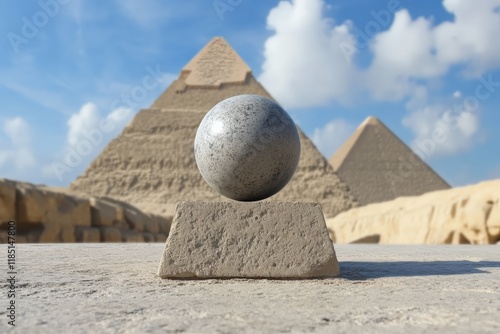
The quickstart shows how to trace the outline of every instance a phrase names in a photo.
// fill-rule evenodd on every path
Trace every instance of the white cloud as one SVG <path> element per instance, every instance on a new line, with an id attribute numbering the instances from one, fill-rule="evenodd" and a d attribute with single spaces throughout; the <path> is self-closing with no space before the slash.
<path id="1" fill-rule="evenodd" d="M 458 66 L 465 74 L 478 76 L 488 70 L 500 66 L 500 49 L 497 42 L 497 33 L 500 29 L 500 0 L 443 0 L 444 8 L 455 18 L 435 25 L 432 18 L 412 18 L 407 8 L 394 13 L 394 20 L 389 28 L 374 35 L 369 44 L 373 56 L 372 63 L 365 69 L 360 68 L 350 61 L 351 50 L 346 50 L 346 45 L 358 51 L 363 45 L 357 45 L 355 35 L 365 29 L 354 29 L 349 21 L 337 25 L 325 15 L 325 0 L 290 0 L 281 2 L 268 13 L 267 27 L 275 33 L 267 39 L 264 48 L 264 61 L 259 79 L 278 101 L 289 108 L 301 108 L 324 105 L 334 100 L 344 102 L 357 92 L 366 88 L 374 100 L 401 101 L 426 85 L 426 81 L 439 79 L 448 74 L 451 67 Z"/>
<path id="2" fill-rule="evenodd" d="M 411 129 L 415 136 L 415 138 L 412 143 L 412 148 L 425 159 L 438 156 L 444 156 L 456 154 L 469 149 L 479 140 L 479 118 L 476 113 L 465 111 L 459 113 L 448 108 L 442 105 L 435 105 L 420 109 L 411 113 L 403 119 L 403 125 Z"/>
<path id="3" fill-rule="evenodd" d="M 475 1 L 461 0 L 443 0 L 444 9 L 454 16 L 453 21 L 446 21 L 434 26 L 433 20 L 421 17 L 412 20 L 409 12 L 405 9 L 401 10 L 395 14 L 394 21 L 389 29 L 376 35 L 371 42 L 371 50 L 373 54 L 373 61 L 366 73 L 368 88 L 376 100 L 385 100 L 398 101 L 410 95 L 416 86 L 416 81 L 442 77 L 447 74 L 452 66 L 459 66 L 467 76 L 478 76 L 493 68 L 500 66 L 500 49 L 497 42 L 498 31 L 500 31 L 500 0 L 479 0 Z"/>
<path id="4" fill-rule="evenodd" d="M 88 140 L 89 134 L 96 131 L 103 133 L 110 132 L 105 130 L 109 123 L 113 130 L 111 131 L 121 131 L 131 118 L 132 116 L 132 110 L 127 108 L 119 108 L 112 111 L 105 117 L 101 116 L 99 111 L 95 104 L 90 102 L 83 105 L 78 112 L 72 115 L 68 121 L 68 131 L 67 140 L 69 145 L 74 146 L 78 145 L 82 141 Z"/>
<path id="5" fill-rule="evenodd" d="M 462 63 L 466 65 L 466 69 L 470 74 L 478 75 L 490 69 L 500 65 L 500 49 L 497 42 L 500 28 L 500 0 L 483 0 L 479 1 L 459 0 L 444 0 L 443 5 L 448 12 L 454 15 L 454 21 L 445 22 L 436 27 L 433 31 L 436 45 L 436 55 L 443 62 L 450 64 L 458 64 Z"/>
<path id="6" fill-rule="evenodd" d="M 354 73 L 339 45 L 343 43 L 351 45 L 355 44 L 352 36 L 349 32 L 348 24 L 336 25 L 329 19 L 325 18 L 324 13 L 325 6 L 323 0 L 294 0 L 290 1 L 282 1 L 270 11 L 267 20 L 268 28 L 275 33 L 266 41 L 264 53 L 265 58 L 259 80 L 281 104 L 288 108 L 295 108 L 324 105 L 334 99 L 345 99 L 348 95 Z"/>
<path id="7" fill-rule="evenodd" d="M 375 101 L 406 101 L 406 107 L 409 113 L 402 122 L 416 135 L 412 145 L 417 149 L 432 140 L 434 147 L 423 150 L 427 157 L 451 155 L 471 148 L 479 139 L 479 115 L 468 112 L 454 114 L 443 106 L 428 102 L 436 97 L 435 92 L 453 67 L 470 79 L 500 66 L 500 49 L 497 42 L 500 25 L 500 0 L 443 0 L 443 6 L 454 18 L 436 25 L 433 18 L 413 17 L 407 9 L 397 11 L 391 24 L 387 30 L 376 18 L 365 26 L 377 21 L 382 31 L 373 35 L 372 39 L 368 41 L 369 50 L 373 57 L 371 63 L 362 68 L 349 60 L 349 54 L 343 54 L 342 45 L 350 45 L 358 51 L 363 48 L 358 33 L 365 30 L 352 26 L 352 22 L 335 23 L 325 15 L 325 0 L 283 0 L 270 11 L 267 20 L 268 28 L 274 32 L 267 40 L 264 47 L 264 62 L 259 79 L 275 98 L 287 108 L 303 108 L 325 105 L 334 101 L 345 102 L 359 93 L 366 92 Z M 327 157 L 332 153 L 331 143 L 339 126 L 333 123 L 314 131 L 314 141 Z M 458 91 L 453 94 L 454 99 L 460 99 L 463 95 Z M 438 136 L 439 143 L 432 138 L 436 132 Z"/>
<path id="8" fill-rule="evenodd" d="M 68 143 L 71 145 L 76 145 L 80 140 L 85 139 L 84 134 L 91 129 L 98 128 L 101 117 L 98 111 L 96 106 L 92 103 L 87 103 L 82 106 L 78 113 L 72 115 L 68 121 Z"/>
<path id="9" fill-rule="evenodd" d="M 132 118 L 134 112 L 129 108 L 118 108 L 109 112 L 106 116 L 102 116 L 95 104 L 90 102 L 83 105 L 78 112 L 72 115 L 67 122 L 68 127 L 67 142 L 65 146 L 54 161 L 42 168 L 42 173 L 45 177 L 52 178 L 57 178 L 59 182 L 66 181 L 70 181 L 80 174 L 88 165 L 102 150 L 109 142 L 119 134 Z"/>
<path id="10" fill-rule="evenodd" d="M 36 159 L 31 147 L 31 134 L 30 127 L 24 119 L 20 117 L 15 117 L 17 118 L 7 119 L 3 125 L 3 133 L 7 138 L 6 145 L 1 145 L 5 148 L 0 148 L 0 168 L 12 169 L 12 166 L 19 170 L 26 170 L 35 165 Z"/>
<path id="11" fill-rule="evenodd" d="M 433 78 L 442 75 L 447 71 L 446 65 L 438 61 L 433 53 L 434 42 L 430 20 L 423 18 L 413 20 L 407 10 L 401 10 L 395 14 L 394 20 L 389 30 L 377 34 L 372 41 L 371 47 L 373 54 L 373 61 L 366 73 L 368 88 L 376 100 L 384 100 L 398 101 L 406 97 L 415 87 L 414 79 Z"/>
<path id="12" fill-rule="evenodd" d="M 497 33 L 500 29 L 500 0 L 486 1 L 444 0 L 443 4 L 446 10 L 454 16 L 453 20 L 434 25 L 431 19 L 421 18 L 412 19 L 407 9 L 396 13 L 393 23 L 389 29 L 376 35 L 370 44 L 374 59 L 366 72 L 368 89 L 375 100 L 399 101 L 409 96 L 410 100 L 406 105 L 410 113 L 403 119 L 403 124 L 411 129 L 415 136 L 412 147 L 427 157 L 452 155 L 469 149 L 479 141 L 479 117 L 477 113 L 465 112 L 457 113 L 440 104 L 427 106 L 427 87 L 435 80 L 439 80 L 449 73 L 451 67 L 456 67 L 470 77 L 479 75 L 500 65 L 500 49 L 496 43 Z M 459 90 L 453 93 L 453 99 L 459 99 L 463 96 Z"/>
<path id="13" fill-rule="evenodd" d="M 8 119 L 4 124 L 4 131 L 10 139 L 14 146 L 21 147 L 29 145 L 31 138 L 29 127 L 25 120 L 20 117 L 17 117 L 12 119 Z"/>
<path id="14" fill-rule="evenodd" d="M 348 122 L 339 118 L 328 123 L 322 128 L 316 128 L 313 133 L 312 140 L 321 153 L 328 159 L 332 156 L 349 137 L 355 130 L 355 126 Z"/>

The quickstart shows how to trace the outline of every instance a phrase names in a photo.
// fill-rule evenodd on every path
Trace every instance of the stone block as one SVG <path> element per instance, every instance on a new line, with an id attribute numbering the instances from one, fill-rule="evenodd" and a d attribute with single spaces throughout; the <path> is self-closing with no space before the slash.
<path id="1" fill-rule="evenodd" d="M 373 234 L 375 235 L 371 235 L 349 242 L 352 244 L 378 244 L 380 241 L 380 235 L 378 234 Z"/>
<path id="2" fill-rule="evenodd" d="M 16 236 L 15 241 L 17 243 L 28 243 L 27 238 L 27 236 Z"/>
<path id="3" fill-rule="evenodd" d="M 259 278 L 308 278 L 337 276 L 340 272 L 333 245 L 329 238 L 320 204 L 314 203 L 246 202 L 178 202 L 171 229 L 157 274 L 163 278 L 227 278 L 236 277 Z"/>
<path id="4" fill-rule="evenodd" d="M 171 225 L 173 217 L 174 216 L 157 216 L 157 220 L 159 229 L 159 233 L 163 233 L 168 235 Z"/>
<path id="5" fill-rule="evenodd" d="M 149 214 L 148 217 L 151 218 L 147 220 L 146 219 L 144 228 L 145 227 L 144 231 L 147 232 L 151 233 L 156 234 L 159 232 L 159 225 L 158 221 L 162 218 L 161 217 L 153 214 Z"/>
<path id="6" fill-rule="evenodd" d="M 19 223 L 40 223 L 63 226 L 63 225 L 82 226 L 90 226 L 91 219 L 90 214 L 90 204 L 88 199 L 70 195 L 60 192 L 55 192 L 42 189 L 30 184 L 19 184 L 17 188 L 16 215 Z"/>
<path id="7" fill-rule="evenodd" d="M 492 204 L 490 201 L 490 193 L 485 192 L 483 193 L 474 193 L 470 195 L 465 206 L 457 208 L 457 214 L 458 221 L 460 221 L 462 226 L 460 232 L 467 239 L 467 243 L 478 244 L 488 244 L 488 237 L 486 223 L 487 225 L 487 217 L 491 210 Z"/>
<path id="8" fill-rule="evenodd" d="M 125 218 L 128 224 L 129 228 L 135 231 L 139 232 L 143 232 L 145 227 L 145 222 L 151 218 L 147 216 L 147 215 L 137 209 L 129 208 L 125 208 L 124 212 L 125 214 Z"/>
<path id="9" fill-rule="evenodd" d="M 125 242 L 137 242 L 141 243 L 145 241 L 144 238 L 143 234 L 141 233 L 130 231 L 129 232 L 125 232 L 123 235 L 123 238 Z"/>
<path id="10" fill-rule="evenodd" d="M 92 226 L 96 227 L 101 226 L 108 226 L 121 227 L 124 223 L 127 227 L 129 226 L 125 223 L 125 219 L 123 207 L 111 202 L 107 201 L 103 199 L 93 197 L 90 198 L 91 212 L 91 218 Z"/>
<path id="11" fill-rule="evenodd" d="M 123 241 L 121 232 L 118 228 L 112 227 L 100 227 L 101 233 L 101 241 L 104 242 L 109 242 L 120 243 Z"/>
<path id="12" fill-rule="evenodd" d="M 48 204 L 47 198 L 43 191 L 31 185 L 24 184 L 18 186 L 16 192 L 16 215 L 18 223 L 43 223 L 47 222 L 46 215 Z"/>
<path id="13" fill-rule="evenodd" d="M 75 232 L 77 242 L 96 243 L 100 242 L 100 232 L 98 228 L 88 227 L 76 227 L 76 234 Z"/>
<path id="14" fill-rule="evenodd" d="M 56 243 L 61 242 L 61 228 L 59 225 L 53 224 L 44 224 L 44 228 L 39 238 L 39 242 L 42 243 Z"/>
<path id="15" fill-rule="evenodd" d="M 155 235 L 155 240 L 156 242 L 160 242 L 165 243 L 167 239 L 168 235 L 167 234 L 159 233 Z"/>
<path id="16" fill-rule="evenodd" d="M 91 226 L 91 219 L 90 204 L 88 199 L 69 195 L 62 193 L 50 192 L 46 191 L 47 201 L 48 205 L 46 222 L 50 224 L 54 224 L 62 226 Z"/>
<path id="17" fill-rule="evenodd" d="M 76 242 L 75 231 L 75 227 L 73 226 L 66 226 L 61 228 L 61 241 L 65 243 L 72 243 Z"/>
<path id="18" fill-rule="evenodd" d="M 41 233 L 42 232 L 36 231 L 32 232 L 27 234 L 27 242 L 30 243 L 38 243 L 40 239 Z"/>
<path id="19" fill-rule="evenodd" d="M 143 233 L 143 237 L 145 242 L 155 242 L 155 238 L 153 234 L 151 233 Z"/>
<path id="20" fill-rule="evenodd" d="M 16 220 L 16 190 L 15 183 L 4 179 L 0 179 L 0 225 L 11 220 Z"/>
<path id="21" fill-rule="evenodd" d="M 500 200 L 497 200 L 497 201 L 493 203 L 487 222 L 487 228 L 489 236 L 491 240 L 495 240 L 500 239 Z"/>

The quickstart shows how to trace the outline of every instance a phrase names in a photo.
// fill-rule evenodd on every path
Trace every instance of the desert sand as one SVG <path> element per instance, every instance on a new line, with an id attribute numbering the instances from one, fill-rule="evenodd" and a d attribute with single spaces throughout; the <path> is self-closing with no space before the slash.
<path id="1" fill-rule="evenodd" d="M 482 332 L 499 333 L 500 327 L 500 246 L 454 246 L 336 245 L 335 249 L 341 266 L 341 277 L 321 280 L 259 280 L 241 279 L 219 280 L 165 280 L 155 276 L 164 245 L 159 244 L 17 244 L 18 281 L 16 332 L 23 333 L 93 332 L 112 333 L 164 332 L 212 333 L 313 332 L 378 333 L 407 332 L 415 333 L 446 332 L 463 333 Z M 4 299 L 0 313 L 0 332 L 6 332 L 8 326 Z M 2 261 L 2 270 L 5 274 L 6 261 Z"/>

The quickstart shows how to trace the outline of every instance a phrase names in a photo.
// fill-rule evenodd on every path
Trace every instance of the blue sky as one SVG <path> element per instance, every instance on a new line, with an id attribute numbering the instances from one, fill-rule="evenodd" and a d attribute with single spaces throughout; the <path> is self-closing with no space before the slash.
<path id="1" fill-rule="evenodd" d="M 420 155 L 452 185 L 459 186 L 500 177 L 500 114 L 498 110 L 500 99 L 500 0 L 389 1 L 341 0 L 250 1 L 246 0 L 194 1 L 127 0 L 119 1 L 42 0 L 26 2 L 5 2 L 0 18 L 0 177 L 65 187 L 75 179 L 141 108 L 147 108 L 174 79 L 186 63 L 214 36 L 223 36 L 252 68 L 254 74 L 291 115 L 327 158 L 367 116 L 376 115 Z"/>

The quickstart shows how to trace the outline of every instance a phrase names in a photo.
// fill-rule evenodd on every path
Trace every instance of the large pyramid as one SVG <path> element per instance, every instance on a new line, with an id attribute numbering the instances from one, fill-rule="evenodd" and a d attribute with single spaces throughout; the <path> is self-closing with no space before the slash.
<path id="1" fill-rule="evenodd" d="M 171 213 L 176 202 L 182 200 L 226 200 L 211 189 L 202 178 L 197 169 L 194 158 L 194 139 L 197 128 L 206 112 L 223 99 L 240 94 L 256 94 L 272 99 L 269 93 L 257 82 L 248 66 L 223 38 L 215 37 L 182 69 L 179 76 L 153 104 L 150 109 L 141 110 L 119 136 L 113 140 L 91 164 L 84 173 L 71 184 L 72 189 L 95 195 L 106 196 L 129 202 L 144 210 L 159 214 Z M 320 201 L 326 216 L 333 216 L 357 204 L 346 185 L 341 182 L 326 159 L 322 156 L 309 139 L 299 130 L 302 149 L 298 168 L 292 180 L 281 192 L 274 196 L 269 200 L 294 201 Z"/>
<path id="2" fill-rule="evenodd" d="M 374 117 L 368 117 L 338 150 L 331 158 L 330 162 L 341 179 L 346 182 L 353 194 L 361 205 L 391 200 L 401 196 L 415 196 L 432 191 L 451 188 L 448 184 L 378 119 Z"/>

